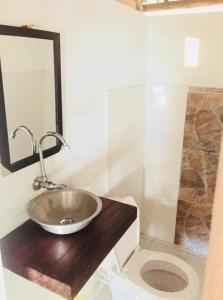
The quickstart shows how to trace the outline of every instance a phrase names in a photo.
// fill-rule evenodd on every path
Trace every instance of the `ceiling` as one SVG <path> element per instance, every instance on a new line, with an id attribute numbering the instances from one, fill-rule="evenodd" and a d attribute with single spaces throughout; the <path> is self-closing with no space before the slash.
<path id="1" fill-rule="evenodd" d="M 199 7 L 223 4 L 223 0 L 118 0 L 122 3 L 142 11 L 143 12 L 152 12 L 175 9 L 195 8 Z"/>

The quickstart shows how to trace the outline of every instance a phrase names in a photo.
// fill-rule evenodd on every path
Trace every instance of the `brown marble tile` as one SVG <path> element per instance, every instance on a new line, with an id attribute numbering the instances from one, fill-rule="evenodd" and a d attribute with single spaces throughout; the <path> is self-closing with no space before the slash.
<path id="1" fill-rule="evenodd" d="M 205 87 L 189 87 L 188 92 L 191 93 L 204 93 L 208 92 L 209 88 Z"/>
<path id="2" fill-rule="evenodd" d="M 209 206 L 213 206 L 214 196 L 215 190 L 213 189 L 207 189 L 209 190 L 205 189 L 207 190 L 198 190 L 196 197 L 196 204 L 200 205 Z"/>
<path id="3" fill-rule="evenodd" d="M 194 172 L 195 171 L 187 170 L 183 169 L 181 175 L 181 185 L 182 187 L 195 188 L 204 188 L 204 183 L 201 177 L 198 173 Z"/>
<path id="4" fill-rule="evenodd" d="M 175 243 L 180 245 L 184 245 L 185 243 L 188 239 L 187 235 L 185 231 L 185 226 L 179 225 L 177 222 L 176 230 L 175 239 Z"/>
<path id="5" fill-rule="evenodd" d="M 203 223 L 199 218 L 192 216 L 188 216 L 185 221 L 185 231 L 187 235 L 188 239 L 192 240 L 196 240 L 207 241 L 209 237 L 209 234 L 206 228 Z"/>
<path id="6" fill-rule="evenodd" d="M 223 88 L 207 88 L 207 92 L 212 93 L 223 93 Z"/>
<path id="7" fill-rule="evenodd" d="M 191 203 L 186 201 L 179 200 L 178 203 L 177 213 L 177 217 L 184 217 L 188 215 L 189 213 L 190 215 L 191 207 Z"/>
<path id="8" fill-rule="evenodd" d="M 208 247 L 209 234 L 211 225 L 212 213 L 216 181 L 217 169 L 221 144 L 221 139 L 223 128 L 223 89 L 207 88 L 199 88 L 193 87 L 189 89 L 185 125 L 181 172 L 179 196 L 177 214 L 175 242 L 187 248 L 204 254 L 207 253 Z"/>
<path id="9" fill-rule="evenodd" d="M 206 140 L 199 140 L 193 147 L 194 150 L 207 151 L 211 151 L 215 153 L 219 152 L 218 151 L 218 147 L 216 143 L 214 141 L 205 139 Z"/>
<path id="10" fill-rule="evenodd" d="M 213 209 L 212 205 L 210 206 L 211 205 L 204 206 L 206 205 L 193 205 L 191 208 L 191 216 L 198 218 L 201 220 L 204 220 L 204 218 L 211 215 L 212 213 L 212 209 Z"/>
<path id="11" fill-rule="evenodd" d="M 196 116 L 195 124 L 197 136 L 201 139 L 208 139 L 211 137 L 215 136 L 221 132 L 222 130 L 220 123 L 217 116 L 212 112 L 210 111 L 202 110 L 198 112 L 198 113 Z"/>
<path id="12" fill-rule="evenodd" d="M 221 147 L 222 133 L 221 131 L 221 134 L 217 135 L 213 137 L 213 141 L 215 144 L 217 149 L 216 149 L 218 154 L 219 152 L 220 154 Z"/>
<path id="13" fill-rule="evenodd" d="M 223 113 L 223 106 L 221 106 L 219 107 L 213 111 L 219 116 L 221 116 Z"/>
<path id="14" fill-rule="evenodd" d="M 213 189 L 215 189 L 216 185 L 217 174 L 217 170 L 216 168 L 215 172 L 208 172 L 205 176 L 205 177 L 207 184 L 208 188 Z"/>
<path id="15" fill-rule="evenodd" d="M 204 155 L 206 155 L 207 161 L 208 161 L 210 165 L 214 166 L 218 166 L 219 158 L 219 154 L 208 152 Z"/>
<path id="16" fill-rule="evenodd" d="M 195 188 L 187 188 L 181 187 L 180 190 L 179 195 L 179 199 L 185 201 L 195 202 L 197 195 L 197 189 Z"/>
<path id="17" fill-rule="evenodd" d="M 219 115 L 219 116 L 221 123 L 223 123 L 223 113 Z"/>
<path id="18" fill-rule="evenodd" d="M 204 98 L 205 94 L 201 93 L 190 93 L 188 94 L 187 103 L 187 114 L 194 114 L 198 113 L 198 112 L 201 108 Z"/>
<path id="19" fill-rule="evenodd" d="M 195 130 L 195 115 L 188 115 L 187 114 L 185 123 L 184 138 L 184 148 L 190 148 L 195 144 L 199 141 L 197 140 L 199 140 Z"/>
<path id="20" fill-rule="evenodd" d="M 185 224 L 185 216 L 181 216 L 177 215 L 177 225 L 180 229 L 180 227 L 183 228 L 184 228 Z"/>
<path id="21" fill-rule="evenodd" d="M 213 93 L 223 93 L 223 88 L 219 88 L 203 87 L 189 87 L 188 92 L 191 93 L 189 92 L 196 93 L 208 93 L 206 92 Z"/>
<path id="22" fill-rule="evenodd" d="M 223 94 L 221 93 L 207 93 L 207 94 L 203 102 L 202 107 L 203 110 L 215 110 L 222 106 L 223 106 Z"/>
<path id="23" fill-rule="evenodd" d="M 212 215 L 208 215 L 210 216 L 207 216 L 203 219 L 204 223 L 205 224 L 208 231 L 210 232 L 211 229 Z"/>
<path id="24" fill-rule="evenodd" d="M 192 150 L 184 150 L 183 153 L 182 164 L 182 168 L 184 169 L 193 170 L 197 172 L 201 172 L 205 170 L 209 167 L 209 164 L 204 153 L 200 151 Z"/>

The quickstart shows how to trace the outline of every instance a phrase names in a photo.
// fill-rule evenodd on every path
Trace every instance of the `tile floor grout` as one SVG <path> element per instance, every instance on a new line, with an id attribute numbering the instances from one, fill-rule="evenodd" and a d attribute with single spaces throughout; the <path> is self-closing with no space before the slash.
<path id="1" fill-rule="evenodd" d="M 165 245 L 167 245 L 172 248 L 183 253 L 187 253 L 188 257 L 190 255 L 192 255 L 206 259 L 206 256 L 201 254 L 194 251 L 193 251 L 186 249 L 179 245 L 166 241 L 151 237 L 144 234 L 141 234 L 141 239 L 146 239 L 147 241 L 151 241 L 151 243 L 157 243 L 155 242 Z"/>

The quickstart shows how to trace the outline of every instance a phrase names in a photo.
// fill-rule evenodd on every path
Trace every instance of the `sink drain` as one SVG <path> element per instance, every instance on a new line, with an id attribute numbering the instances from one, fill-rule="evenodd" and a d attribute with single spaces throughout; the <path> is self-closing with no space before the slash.
<path id="1" fill-rule="evenodd" d="M 65 218 L 63 219 L 59 222 L 61 225 L 73 224 L 73 220 L 70 218 Z"/>

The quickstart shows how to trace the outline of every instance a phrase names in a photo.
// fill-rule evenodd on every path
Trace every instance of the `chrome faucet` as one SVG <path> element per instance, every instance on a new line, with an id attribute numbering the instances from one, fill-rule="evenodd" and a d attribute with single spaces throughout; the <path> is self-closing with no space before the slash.
<path id="1" fill-rule="evenodd" d="M 56 138 L 60 140 L 62 143 L 65 149 L 70 149 L 69 145 L 67 144 L 65 140 L 59 133 L 50 131 L 51 132 L 48 132 L 41 137 L 38 143 L 38 147 L 40 160 L 41 174 L 41 176 L 36 177 L 33 183 L 33 188 L 34 190 L 38 190 L 42 188 L 46 188 L 48 190 L 61 189 L 65 189 L 66 187 L 66 185 L 62 184 L 56 184 L 48 180 L 48 175 L 47 177 L 46 172 L 44 162 L 42 146 L 44 139 L 51 136 Z"/>
<path id="2" fill-rule="evenodd" d="M 29 137 L 31 141 L 32 145 L 33 154 L 36 154 L 37 152 L 37 144 L 35 140 L 34 136 L 32 132 L 27 126 L 21 125 L 22 126 L 18 126 L 10 135 L 10 138 L 15 139 L 17 132 L 21 130 L 25 132 Z"/>

